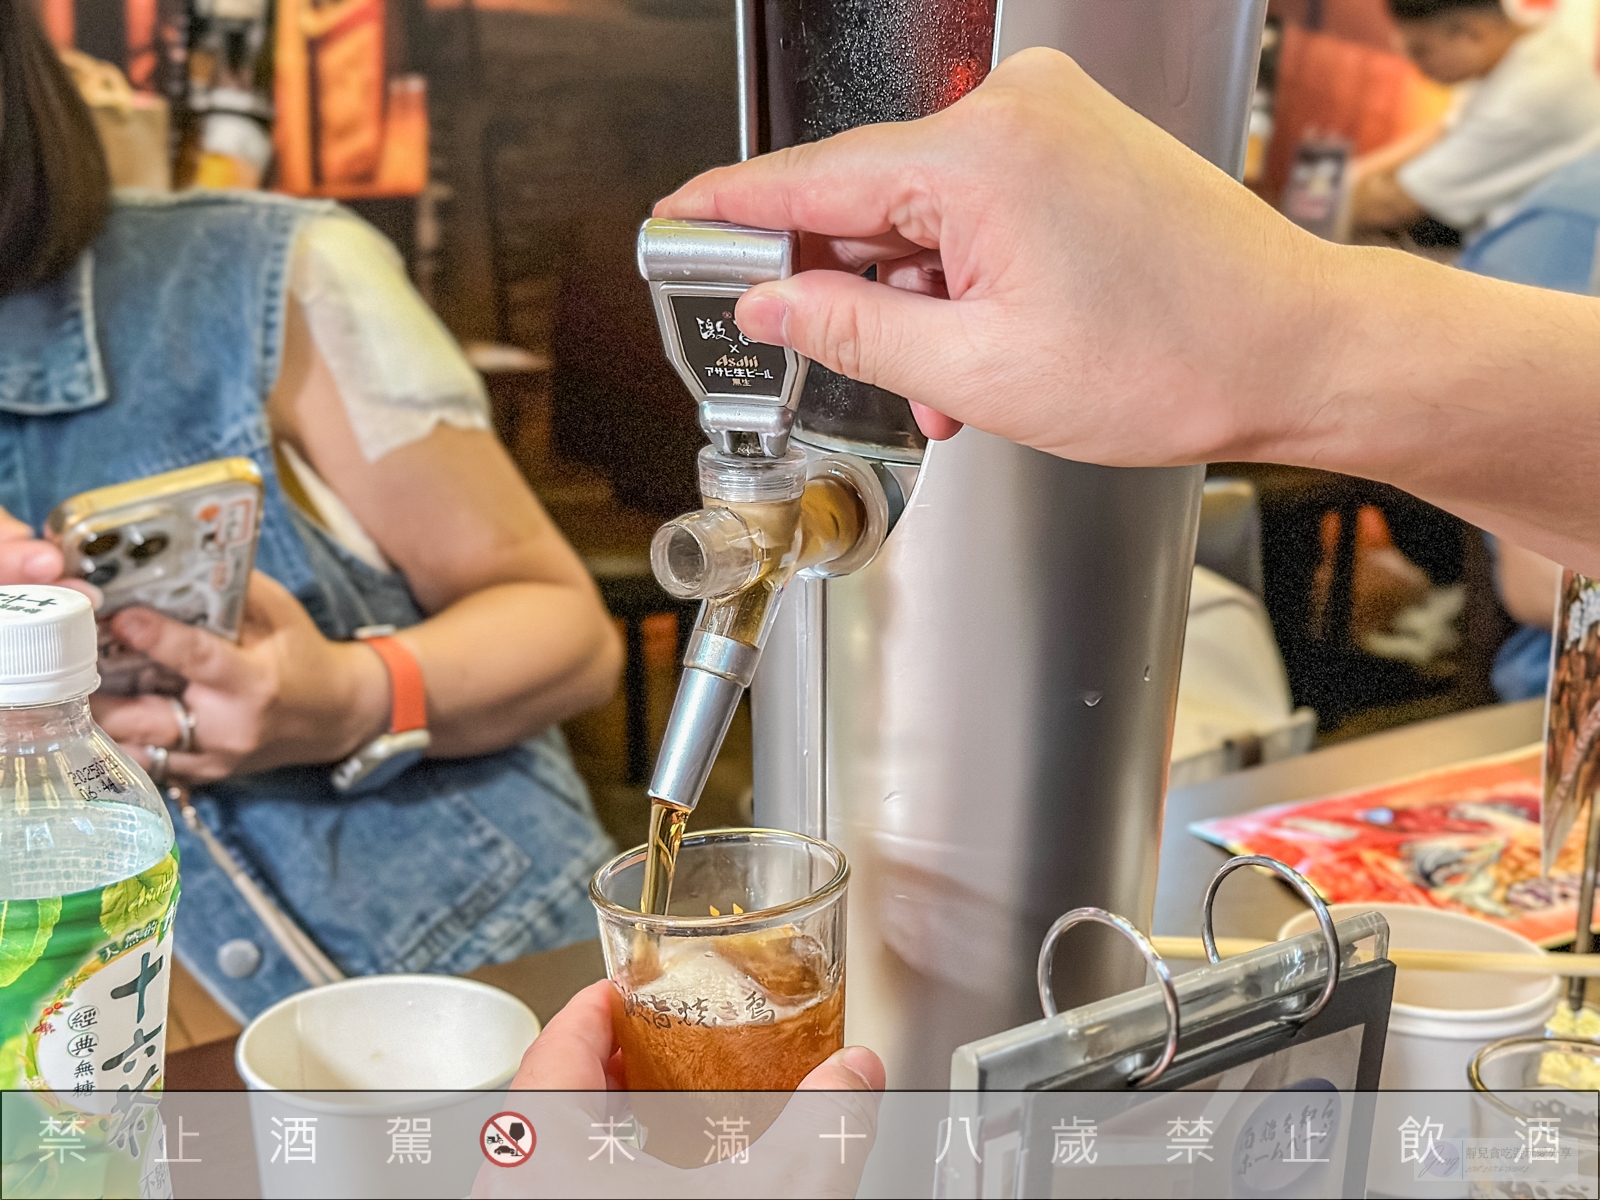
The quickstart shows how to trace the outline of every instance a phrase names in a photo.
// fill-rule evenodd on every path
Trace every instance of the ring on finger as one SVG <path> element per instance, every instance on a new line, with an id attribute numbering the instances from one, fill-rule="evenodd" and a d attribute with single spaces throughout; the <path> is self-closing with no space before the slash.
<path id="1" fill-rule="evenodd" d="M 169 748 L 176 752 L 185 754 L 192 753 L 195 748 L 195 731 L 197 720 L 192 711 L 188 709 L 181 699 L 175 696 L 167 697 L 172 705 L 179 732 L 178 740 Z"/>
<path id="2" fill-rule="evenodd" d="M 166 747 L 150 745 L 145 748 L 150 761 L 148 773 L 153 783 L 160 787 L 165 783 L 170 752 Z"/>

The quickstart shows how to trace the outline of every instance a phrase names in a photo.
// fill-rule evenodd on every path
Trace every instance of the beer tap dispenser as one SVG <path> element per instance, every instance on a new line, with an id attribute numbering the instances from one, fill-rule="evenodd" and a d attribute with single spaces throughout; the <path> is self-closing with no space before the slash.
<path id="1" fill-rule="evenodd" d="M 892 1088 L 944 1088 L 955 1047 L 1039 1017 L 1035 964 L 1043 934 L 1061 913 L 1086 904 L 1120 912 L 1150 930 L 1169 750 L 1204 468 L 1115 469 L 1067 461 L 967 428 L 948 441 L 925 443 L 905 399 L 814 366 L 810 368 L 792 419 L 792 445 L 854 456 L 888 485 L 898 519 L 873 561 L 843 579 L 796 578 L 786 590 L 752 687 L 755 824 L 812 834 L 840 846 L 852 864 L 846 1038 L 880 1053 Z M 857 125 L 913 119 L 943 108 L 980 83 L 994 62 L 1034 46 L 1066 51 L 1097 82 L 1222 170 L 1239 176 L 1267 0 L 735 0 L 742 156 L 811 142 Z M 1063 1009 L 1139 985 L 1146 967 L 1121 941 L 1081 929 L 1056 961 L 1055 996 Z M 1011 351 L 1026 363 L 1035 352 L 1019 333 Z"/>
<path id="2" fill-rule="evenodd" d="M 716 223 L 650 219 L 640 227 L 638 265 L 650 287 L 667 354 L 698 403 L 699 421 L 710 442 L 698 455 L 699 484 L 705 507 L 664 524 L 652 539 L 651 560 L 655 576 L 669 595 L 702 601 L 683 664 L 684 668 L 648 792 L 651 798 L 687 812 L 695 807 L 742 695 L 749 686 L 785 587 L 798 571 L 821 577 L 848 574 L 870 561 L 889 529 L 886 490 L 865 462 L 852 454 L 808 452 L 790 443 L 790 431 L 809 361 L 787 348 L 749 341 L 739 330 L 732 314 L 738 298 L 750 286 L 791 274 L 796 235 Z"/>
<path id="3" fill-rule="evenodd" d="M 1057 915 L 1085 904 L 1113 910 L 1150 929 L 1170 742 L 1204 468 L 1117 469 L 1067 461 L 967 428 L 947 442 L 926 443 L 904 399 L 740 338 L 731 313 L 742 290 L 793 270 L 794 234 L 655 220 L 642 229 L 639 256 L 670 356 L 697 400 L 710 445 L 699 460 L 706 508 L 660 530 L 652 559 L 668 591 L 704 600 L 650 794 L 678 806 L 693 806 L 744 686 L 752 681 L 755 823 L 819 836 L 842 847 L 852 863 L 846 1040 L 872 1046 L 884 1059 L 891 1088 L 943 1088 L 956 1047 L 1039 1017 L 1035 965 L 1041 939 Z M 1063 50 L 1110 92 L 1235 178 L 1240 174 L 1267 0 L 735 0 L 741 157 L 812 141 L 866 123 L 915 119 L 955 102 L 1006 56 L 1034 46 Z M 1139 985 L 1145 965 L 1121 943 L 1082 933 L 1056 962 L 1055 996 L 1063 1009 Z"/>

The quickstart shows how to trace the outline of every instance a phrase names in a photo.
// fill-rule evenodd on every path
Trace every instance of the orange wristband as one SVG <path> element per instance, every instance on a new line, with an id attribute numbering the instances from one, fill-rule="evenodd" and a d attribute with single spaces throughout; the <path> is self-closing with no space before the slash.
<path id="1" fill-rule="evenodd" d="M 394 637 L 386 635 L 361 637 L 358 632 L 357 637 L 377 652 L 385 664 L 391 682 L 392 706 L 390 732 L 397 733 L 426 728 L 427 722 L 425 687 L 420 665 L 406 646 Z"/>

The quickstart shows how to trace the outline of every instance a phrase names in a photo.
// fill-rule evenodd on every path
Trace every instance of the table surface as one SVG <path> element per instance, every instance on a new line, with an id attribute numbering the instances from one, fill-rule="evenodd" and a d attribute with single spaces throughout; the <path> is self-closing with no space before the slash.
<path id="1" fill-rule="evenodd" d="M 1439 766 L 1508 750 L 1539 740 L 1543 726 L 1542 700 L 1480 709 L 1406 726 L 1170 792 L 1167 799 L 1153 929 L 1162 934 L 1197 936 L 1201 902 L 1207 882 L 1229 854 L 1187 832 L 1190 821 L 1238 813 L 1269 804 L 1304 799 L 1390 780 Z M 588 941 L 469 972 L 469 977 L 498 986 L 523 1000 L 544 1023 L 578 991 L 605 975 L 599 941 Z M 1216 901 L 1217 935 L 1273 939 L 1279 926 L 1302 909 L 1301 902 L 1284 885 L 1257 872 L 1247 871 L 1232 876 Z M 235 1090 L 243 1086 L 232 1064 L 235 1037 L 175 1052 L 168 1060 L 166 1087 L 173 1090 Z"/>

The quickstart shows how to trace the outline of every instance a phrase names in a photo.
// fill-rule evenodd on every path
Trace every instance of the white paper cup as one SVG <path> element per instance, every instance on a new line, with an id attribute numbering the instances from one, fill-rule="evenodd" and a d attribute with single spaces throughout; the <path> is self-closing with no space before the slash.
<path id="1" fill-rule="evenodd" d="M 379 975 L 349 979 L 289 996 L 258 1015 L 239 1038 L 235 1055 L 238 1072 L 251 1090 L 482 1090 L 506 1085 L 541 1026 L 532 1012 L 515 996 L 480 982 L 441 975 Z"/>
<path id="2" fill-rule="evenodd" d="M 1506 1037 L 1540 1033 L 1557 1006 L 1561 981 L 1553 976 L 1425 971 L 1401 968 L 1398 972 L 1379 1087 L 1387 1089 L 1468 1089 L 1467 1066 L 1484 1044 Z M 1519 935 L 1477 919 L 1447 911 L 1405 905 L 1349 903 L 1328 906 L 1335 921 L 1375 909 L 1389 921 L 1391 947 L 1540 955 L 1540 947 Z M 1285 923 L 1277 933 L 1281 940 L 1316 928 L 1314 913 L 1306 912 Z"/>
<path id="3" fill-rule="evenodd" d="M 459 1148 L 474 1145 L 483 1118 L 495 1110 L 495 1097 L 483 1094 L 507 1086 L 541 1025 L 518 998 L 483 983 L 441 975 L 388 975 L 350 979 L 292 995 L 257 1016 L 238 1039 L 236 1069 L 251 1092 L 252 1129 L 263 1192 L 267 1197 L 465 1195 L 478 1163 Z M 390 1162 L 395 1118 L 428 1122 L 431 1162 Z M 315 1162 L 306 1159 L 308 1121 L 315 1124 Z M 287 1134 L 296 1129 L 298 1157 L 290 1158 Z"/>

